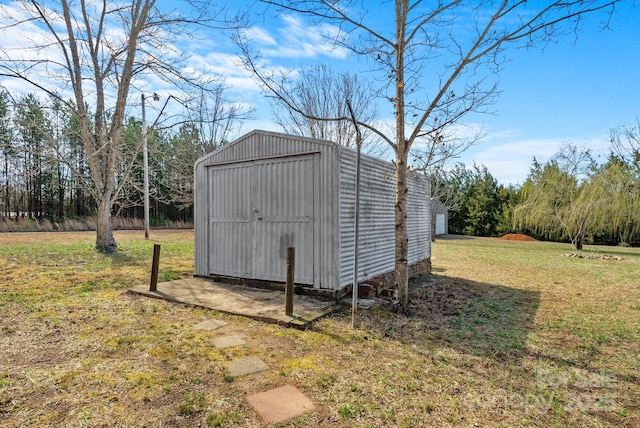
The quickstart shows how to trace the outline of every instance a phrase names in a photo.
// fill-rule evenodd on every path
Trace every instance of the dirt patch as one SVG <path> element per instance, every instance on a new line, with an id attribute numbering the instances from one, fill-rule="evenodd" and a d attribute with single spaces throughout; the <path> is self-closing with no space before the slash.
<path id="1" fill-rule="evenodd" d="M 523 241 L 537 241 L 536 239 L 532 237 L 525 234 L 521 234 L 509 233 L 511 234 L 507 234 L 500 238 L 500 239 L 504 240 Z"/>

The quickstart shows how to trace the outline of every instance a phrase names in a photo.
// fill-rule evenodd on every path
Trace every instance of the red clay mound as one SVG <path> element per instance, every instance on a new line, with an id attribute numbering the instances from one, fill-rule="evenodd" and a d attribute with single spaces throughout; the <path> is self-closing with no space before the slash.
<path id="1" fill-rule="evenodd" d="M 525 234 L 507 234 L 500 238 L 501 239 L 505 240 L 526 241 L 537 241 L 536 239 L 529 236 Z"/>

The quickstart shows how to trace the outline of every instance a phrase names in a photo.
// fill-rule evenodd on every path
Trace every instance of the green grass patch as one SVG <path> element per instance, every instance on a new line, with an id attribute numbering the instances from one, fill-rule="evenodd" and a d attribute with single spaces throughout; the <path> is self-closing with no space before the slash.
<path id="1" fill-rule="evenodd" d="M 205 410 L 207 406 L 206 400 L 204 394 L 197 392 L 190 392 L 184 396 L 178 408 L 178 413 L 181 415 L 190 415 L 201 412 Z"/>

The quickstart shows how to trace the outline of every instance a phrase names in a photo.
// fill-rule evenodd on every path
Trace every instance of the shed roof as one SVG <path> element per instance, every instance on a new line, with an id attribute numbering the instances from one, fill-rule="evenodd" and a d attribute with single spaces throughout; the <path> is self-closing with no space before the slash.
<path id="1" fill-rule="evenodd" d="M 196 168 L 201 164 L 221 164 L 227 162 L 236 162 L 243 159 L 248 160 L 259 158 L 266 158 L 280 155 L 285 156 L 291 154 L 296 154 L 306 151 L 313 151 L 314 147 L 335 148 L 337 151 L 341 146 L 336 143 L 329 141 L 300 136 L 255 129 L 237 139 L 232 142 L 221 147 L 216 150 L 201 157 L 195 163 Z M 245 149 L 247 144 L 251 144 L 254 146 L 249 150 Z M 286 140 L 286 144 L 281 143 Z"/>

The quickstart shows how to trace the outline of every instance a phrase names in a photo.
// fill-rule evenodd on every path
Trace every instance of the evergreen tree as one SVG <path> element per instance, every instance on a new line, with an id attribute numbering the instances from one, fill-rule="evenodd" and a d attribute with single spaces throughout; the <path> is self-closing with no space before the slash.
<path id="1" fill-rule="evenodd" d="M 48 166 L 45 162 L 47 141 L 51 132 L 50 122 L 44 113 L 43 107 L 39 99 L 33 94 L 29 94 L 21 98 L 16 113 L 16 121 L 18 132 L 18 136 L 21 146 L 24 178 L 26 186 L 27 210 L 28 217 L 42 219 L 44 215 L 44 196 L 43 189 L 50 173 Z"/>
<path id="2" fill-rule="evenodd" d="M 11 175 L 10 171 L 15 169 L 10 167 L 15 155 L 15 151 L 12 145 L 13 137 L 12 132 L 11 119 L 10 98 L 9 93 L 5 90 L 0 90 L 0 152 L 2 156 L 2 175 L 0 175 L 2 191 L 0 195 L 0 201 L 2 201 L 2 208 L 4 216 L 8 218 L 11 216 L 11 207 L 10 203 L 11 193 Z"/>

